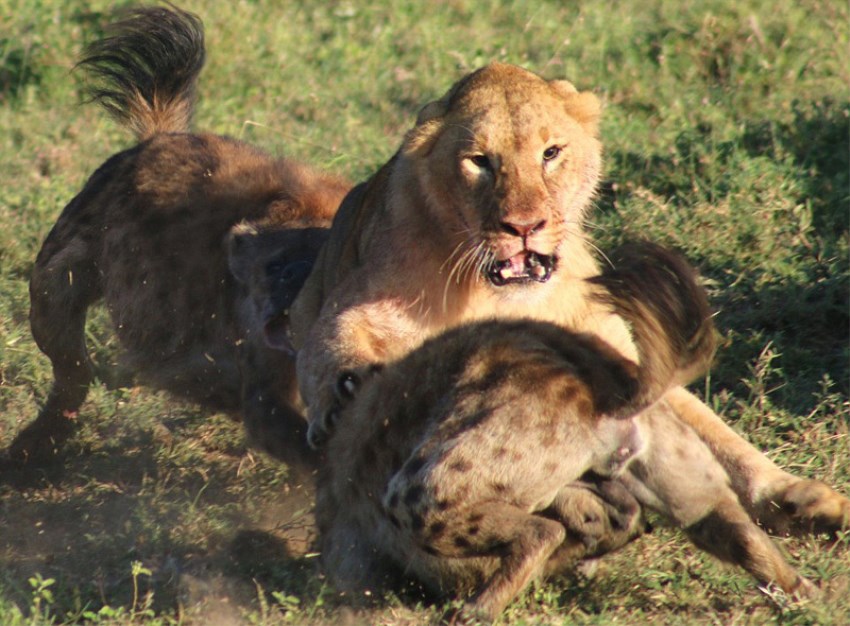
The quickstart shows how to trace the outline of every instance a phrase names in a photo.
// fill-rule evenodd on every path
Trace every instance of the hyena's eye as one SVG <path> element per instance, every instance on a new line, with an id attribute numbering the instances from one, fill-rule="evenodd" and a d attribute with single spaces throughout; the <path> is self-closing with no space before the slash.
<path id="1" fill-rule="evenodd" d="M 349 371 L 341 373 L 337 380 L 335 391 L 339 399 L 347 401 L 353 399 L 361 383 L 360 377 L 355 372 Z"/>

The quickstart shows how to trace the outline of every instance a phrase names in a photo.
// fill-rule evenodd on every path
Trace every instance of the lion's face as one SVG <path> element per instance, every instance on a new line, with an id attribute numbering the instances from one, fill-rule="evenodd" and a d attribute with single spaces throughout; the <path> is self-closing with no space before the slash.
<path id="1" fill-rule="evenodd" d="M 547 81 L 518 67 L 493 63 L 456 84 L 443 99 L 424 108 L 414 129 L 408 134 L 402 154 L 411 161 L 427 198 L 431 221 L 450 243 L 445 266 L 454 280 L 485 279 L 492 287 L 527 286 L 548 281 L 564 263 L 569 263 L 568 252 L 562 244 L 569 233 L 580 233 L 582 221 L 599 179 L 602 150 L 597 139 L 598 101 L 592 94 L 578 92 L 567 81 Z"/>

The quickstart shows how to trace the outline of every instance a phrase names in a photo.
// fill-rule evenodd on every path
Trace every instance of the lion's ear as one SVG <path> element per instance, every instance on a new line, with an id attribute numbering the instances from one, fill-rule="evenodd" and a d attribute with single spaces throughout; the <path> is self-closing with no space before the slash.
<path id="1" fill-rule="evenodd" d="M 561 79 L 563 80 L 553 80 L 549 81 L 550 86 L 551 86 L 563 96 L 567 97 L 578 93 L 577 88 L 569 81 Z"/>
<path id="2" fill-rule="evenodd" d="M 594 137 L 598 137 L 599 133 L 599 121 L 601 113 L 601 103 L 598 97 L 590 92 L 575 93 L 567 99 L 567 111 L 588 133 Z"/>
<path id="3" fill-rule="evenodd" d="M 408 132 L 405 142 L 405 151 L 415 153 L 421 156 L 426 156 L 430 151 L 442 128 L 442 118 L 448 114 L 456 97 L 472 79 L 486 68 L 482 68 L 463 77 L 454 84 L 443 97 L 424 106 L 418 114 L 415 127 Z"/>
<path id="4" fill-rule="evenodd" d="M 441 99 L 425 105 L 420 111 L 417 117 L 416 124 L 406 135 L 403 148 L 404 152 L 422 157 L 427 156 L 430 152 L 442 126 L 442 119 L 448 111 L 448 99 Z"/>
<path id="5" fill-rule="evenodd" d="M 594 137 L 598 137 L 599 131 L 598 125 L 601 112 L 601 104 L 598 98 L 591 92 L 579 92 L 573 84 L 566 80 L 552 80 L 548 83 L 565 100 L 567 112 L 583 126 L 586 131 Z"/>
<path id="6" fill-rule="evenodd" d="M 452 85 L 442 98 L 425 105 L 420 111 L 417 118 L 417 126 L 444 116 L 449 112 L 455 99 L 465 87 L 471 83 L 475 77 L 479 75 L 487 69 L 486 67 L 477 70 L 462 77 Z"/>
<path id="7" fill-rule="evenodd" d="M 422 125 L 430 121 L 446 114 L 448 107 L 448 99 L 442 99 L 426 104 L 419 112 L 416 121 L 417 126 Z"/>

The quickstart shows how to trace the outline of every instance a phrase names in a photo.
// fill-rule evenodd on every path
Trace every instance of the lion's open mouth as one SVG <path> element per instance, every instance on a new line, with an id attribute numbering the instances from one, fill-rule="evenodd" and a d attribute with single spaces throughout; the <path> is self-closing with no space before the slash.
<path id="1" fill-rule="evenodd" d="M 544 282 L 548 281 L 556 267 L 556 257 L 539 254 L 535 252 L 525 250 L 508 259 L 493 262 L 486 271 L 487 278 L 493 285 L 499 287 L 509 284 L 529 282 Z"/>

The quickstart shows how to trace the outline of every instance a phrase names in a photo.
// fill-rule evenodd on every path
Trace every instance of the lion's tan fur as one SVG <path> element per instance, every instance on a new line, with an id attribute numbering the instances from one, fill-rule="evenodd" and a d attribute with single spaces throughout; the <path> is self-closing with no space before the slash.
<path id="1" fill-rule="evenodd" d="M 593 94 L 579 94 L 562 82 L 550 83 L 512 66 L 493 65 L 452 93 L 448 99 L 425 108 L 429 116 L 444 111 L 442 117 L 424 117 L 408 134 L 398 154 L 367 183 L 344 202 L 335 220 L 330 239 L 291 313 L 295 343 L 303 346 L 299 360 L 299 383 L 315 417 L 326 408 L 328 390 L 338 371 L 367 362 L 378 362 L 398 356 L 442 329 L 473 319 L 533 317 L 600 334 L 632 356 L 631 341 L 622 320 L 591 300 L 584 279 L 597 273 L 597 263 L 582 226 L 601 171 L 601 148 L 597 137 L 599 104 Z M 548 226 L 532 238 L 536 250 L 547 253 L 562 251 L 559 269 L 549 282 L 525 289 L 495 290 L 481 279 L 478 261 L 468 257 L 469 247 L 483 237 L 504 257 L 518 246 L 517 238 L 499 230 L 498 220 L 546 220 Z M 464 152 L 487 152 L 506 155 L 499 184 L 492 186 L 459 166 L 458 144 Z M 484 78 L 487 83 L 510 84 L 514 100 L 482 110 L 477 101 L 492 96 L 475 89 Z M 528 173 L 542 170 L 532 159 L 552 142 L 565 144 L 561 165 L 553 174 Z M 515 123 L 516 110 L 531 108 L 525 127 Z M 540 130 L 539 118 L 552 120 L 548 128 Z M 514 146 L 517 136 L 531 145 Z M 468 134 L 479 142 L 464 146 Z M 526 161 L 511 158 L 520 150 Z"/>

